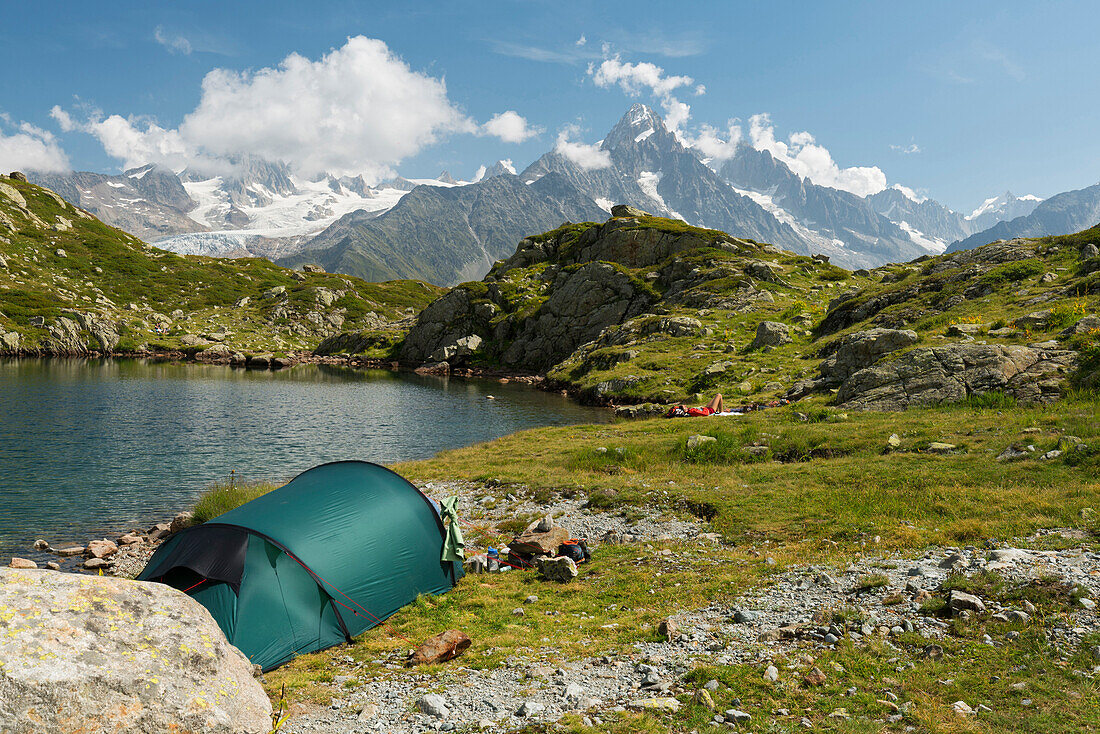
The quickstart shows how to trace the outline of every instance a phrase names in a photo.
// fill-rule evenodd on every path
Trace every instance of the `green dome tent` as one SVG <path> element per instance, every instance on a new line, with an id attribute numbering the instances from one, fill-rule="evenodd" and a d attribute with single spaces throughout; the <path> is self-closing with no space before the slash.
<path id="1" fill-rule="evenodd" d="M 178 532 L 157 549 L 138 579 L 162 582 L 187 593 L 206 607 L 231 642 L 266 672 L 299 655 L 339 644 L 376 625 L 422 593 L 437 594 L 451 589 L 462 573 L 461 563 L 440 560 L 447 533 L 434 503 L 401 476 L 381 466 L 361 461 L 344 461 L 322 465 L 306 471 L 287 484 L 203 524 Z"/>

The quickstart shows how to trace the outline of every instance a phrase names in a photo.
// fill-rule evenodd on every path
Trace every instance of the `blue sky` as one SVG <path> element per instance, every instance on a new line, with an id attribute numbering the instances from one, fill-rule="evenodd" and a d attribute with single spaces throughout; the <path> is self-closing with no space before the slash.
<path id="1" fill-rule="evenodd" d="M 691 106 L 682 128 L 685 139 L 700 139 L 709 124 L 717 141 L 729 140 L 731 118 L 745 141 L 761 145 L 784 144 L 808 175 L 867 185 L 851 167 L 878 167 L 888 184 L 901 183 L 965 212 L 1005 189 L 1044 196 L 1100 181 L 1100 139 L 1096 134 L 1100 100 L 1095 37 L 1100 8 L 1086 2 L 762 3 L 417 2 L 43 2 L 6 4 L 0 31 L 0 161 L 51 158 L 81 170 L 109 171 L 147 155 L 215 165 L 219 155 L 253 148 L 258 154 L 285 155 L 303 171 L 344 166 L 377 177 L 392 169 L 410 177 L 434 175 L 443 169 L 468 179 L 479 165 L 508 157 L 520 168 L 557 144 L 561 135 L 582 143 L 597 142 L 635 100 L 667 112 L 677 103 Z M 281 65 L 290 53 L 299 55 L 296 71 Z"/>

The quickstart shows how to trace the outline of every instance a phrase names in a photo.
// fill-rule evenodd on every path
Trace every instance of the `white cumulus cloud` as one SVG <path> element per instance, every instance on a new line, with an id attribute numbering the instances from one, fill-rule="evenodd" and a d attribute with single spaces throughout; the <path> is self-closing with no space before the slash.
<path id="1" fill-rule="evenodd" d="M 618 87 L 629 96 L 638 96 L 646 92 L 657 98 L 665 113 L 665 124 L 684 144 L 691 145 L 690 140 L 684 129 L 691 116 L 689 105 L 679 100 L 672 92 L 686 87 L 697 96 L 705 94 L 705 86 L 701 84 L 696 85 L 691 77 L 684 75 L 668 75 L 663 68 L 650 62 L 631 63 L 622 61 L 619 55 L 606 57 L 599 65 L 590 64 L 587 71 L 597 86 L 603 88 Z M 604 50 L 605 56 L 611 51 L 605 44 Z"/>
<path id="2" fill-rule="evenodd" d="M 338 175 L 362 175 L 372 183 L 394 174 L 392 166 L 452 133 L 478 133 L 479 127 L 450 102 L 444 81 L 412 69 L 380 40 L 357 36 L 315 61 L 292 53 L 276 67 L 244 72 L 216 68 L 203 79 L 199 104 L 176 128 L 165 128 L 146 118 L 112 115 L 100 120 L 96 115 L 78 126 L 97 137 L 107 152 L 128 167 L 151 162 L 178 168 L 187 165 L 211 169 L 246 154 L 285 162 L 304 176 L 328 172 Z"/>
<path id="3" fill-rule="evenodd" d="M 603 60 L 598 66 L 591 64 L 588 69 L 588 73 L 598 87 L 606 88 L 617 85 L 629 95 L 636 96 L 648 89 L 654 95 L 663 98 L 667 97 L 678 88 L 691 86 L 695 83 L 690 76 L 666 75 L 663 68 L 649 62 L 631 63 L 622 61 L 617 55 Z"/>
<path id="4" fill-rule="evenodd" d="M 69 160 L 59 142 L 52 133 L 27 122 L 15 123 L 8 114 L 0 113 L 0 171 L 28 170 L 48 172 L 57 172 L 70 170 Z"/>
<path id="5" fill-rule="evenodd" d="M 611 166 L 610 152 L 601 149 L 598 145 L 571 140 L 580 134 L 579 126 L 570 124 L 565 126 L 559 131 L 555 147 L 555 151 L 578 165 L 585 170 L 593 170 L 607 168 Z"/>
<path id="6" fill-rule="evenodd" d="M 798 175 L 820 185 L 845 190 L 860 196 L 866 196 L 886 189 L 886 177 L 883 171 L 877 167 L 853 167 L 841 169 L 824 146 L 817 144 L 813 135 L 805 131 L 792 133 L 785 142 L 776 139 L 774 127 L 768 115 L 763 113 L 751 116 L 749 136 L 754 148 L 768 151 L 777 159 L 782 161 Z"/>
<path id="7" fill-rule="evenodd" d="M 715 168 L 718 163 L 726 161 L 734 156 L 743 136 L 742 130 L 736 119 L 732 119 L 727 122 L 727 128 L 725 132 L 711 125 L 705 123 L 700 125 L 698 134 L 691 137 L 688 141 L 690 145 L 700 151 L 711 163 Z"/>
<path id="8" fill-rule="evenodd" d="M 494 136 L 508 143 L 521 143 L 540 134 L 542 129 L 535 126 L 531 126 L 525 118 L 514 111 L 510 110 L 495 115 L 488 121 L 482 125 L 482 131 L 486 134 Z"/>

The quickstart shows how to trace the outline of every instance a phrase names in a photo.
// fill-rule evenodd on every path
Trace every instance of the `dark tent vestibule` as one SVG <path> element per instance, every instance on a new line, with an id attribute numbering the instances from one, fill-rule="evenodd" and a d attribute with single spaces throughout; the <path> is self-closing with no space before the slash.
<path id="1" fill-rule="evenodd" d="M 380 623 L 419 595 L 448 592 L 462 575 L 461 563 L 440 560 L 447 532 L 434 504 L 412 484 L 387 468 L 363 461 L 344 461 L 322 465 L 306 471 L 287 484 L 206 523 L 178 532 L 159 547 L 138 579 L 165 583 L 190 595 L 206 607 L 231 642 L 266 671 L 302 654 L 336 645 Z"/>

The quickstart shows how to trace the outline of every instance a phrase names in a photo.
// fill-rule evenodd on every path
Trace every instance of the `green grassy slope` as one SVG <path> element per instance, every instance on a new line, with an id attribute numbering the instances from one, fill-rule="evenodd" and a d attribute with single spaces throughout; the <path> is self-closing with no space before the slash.
<path id="1" fill-rule="evenodd" d="M 629 275 L 635 291 L 653 296 L 648 312 L 608 328 L 601 337 L 545 370 L 545 365 L 507 364 L 507 349 L 528 326 L 547 316 L 544 306 L 552 295 L 555 274 L 579 267 L 590 252 L 600 252 L 587 236 L 599 223 L 572 224 L 527 239 L 527 248 L 549 248 L 550 257 L 533 263 L 517 254 L 505 264 L 498 263 L 484 280 L 455 286 L 466 294 L 472 315 L 445 328 L 478 333 L 485 341 L 469 361 L 475 366 L 537 369 L 591 399 L 623 403 L 697 401 L 720 391 L 739 400 L 767 400 L 783 395 L 796 381 L 816 377 L 823 349 L 839 336 L 876 327 L 915 330 L 920 341 L 911 348 L 941 345 L 971 339 L 990 344 L 1028 344 L 1060 339 L 1059 347 L 1081 350 L 1088 370 L 1100 363 L 1097 332 L 1062 338 L 1060 332 L 1083 317 L 1100 311 L 1100 259 L 1081 257 L 1084 245 L 1100 241 L 1100 227 L 1071 235 L 1017 241 L 854 273 L 824 262 L 718 232 L 694 228 L 674 220 L 643 216 L 632 226 L 640 242 L 648 229 L 691 240 L 694 246 L 642 267 L 630 267 L 631 251 L 615 250 L 613 266 Z M 750 349 L 759 323 L 766 320 L 787 324 L 793 341 L 776 347 Z M 697 319 L 700 326 L 677 335 L 660 330 L 657 322 L 672 315 Z M 1050 311 L 1043 324 L 1016 321 L 1035 311 Z"/>
<path id="2" fill-rule="evenodd" d="M 721 308 L 699 308 L 685 304 L 670 305 L 665 313 L 698 318 L 707 331 L 700 335 L 629 340 L 621 345 L 603 347 L 551 369 L 549 375 L 589 392 L 610 381 L 615 387 L 610 394 L 626 402 L 664 402 L 703 397 L 717 391 L 747 400 L 777 398 L 797 380 L 817 375 L 821 349 L 839 336 L 876 327 L 916 330 L 920 340 L 913 348 L 961 341 L 952 325 L 979 324 L 974 338 L 990 344 L 1026 344 L 1057 339 L 1060 332 L 1086 315 L 1100 313 L 1100 276 L 1096 263 L 1082 262 L 1078 254 L 1081 244 L 1100 240 L 1100 228 L 1077 234 L 1024 241 L 1019 247 L 1032 255 L 1020 261 L 943 269 L 944 256 L 919 263 L 886 266 L 857 274 L 789 252 L 765 259 L 781 282 L 756 282 L 757 287 L 768 291 L 775 302 L 757 302 L 751 311 L 740 313 Z M 759 322 L 769 320 L 789 325 L 792 343 L 760 350 L 749 350 Z M 690 258 L 695 266 L 721 275 L 721 270 L 744 267 L 745 257 L 729 253 L 702 250 Z M 721 276 L 695 287 L 704 303 L 706 293 L 722 294 L 736 284 Z M 1060 346 L 1095 352 L 1100 335 L 1093 333 L 1066 340 Z M 1016 319 L 1040 310 L 1051 310 L 1051 317 L 1041 326 L 1015 328 Z M 889 304 L 864 316 L 857 307 L 878 298 Z M 528 276 L 522 271 L 506 276 L 511 280 Z M 630 359 L 621 359 L 628 350 L 634 354 Z"/>
<path id="3" fill-rule="evenodd" d="M 377 327 L 413 314 L 443 291 L 420 281 L 366 282 L 350 276 L 292 271 L 261 259 L 222 259 L 181 255 L 159 250 L 126 233 L 106 225 L 42 187 L 3 177 L 0 181 L 0 337 L 8 334 L 6 352 L 50 351 L 50 329 L 61 318 L 85 314 L 119 334 L 113 351 L 174 350 L 187 346 L 186 336 L 216 335 L 228 348 L 250 352 L 274 352 L 310 349 L 335 328 Z M 99 346 L 86 332 L 80 336 L 94 350 Z"/>

